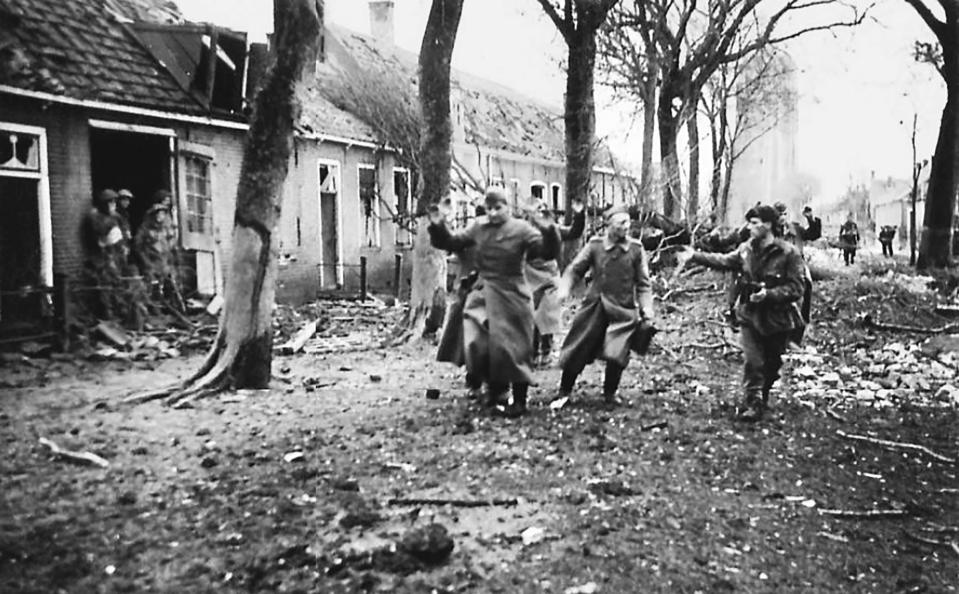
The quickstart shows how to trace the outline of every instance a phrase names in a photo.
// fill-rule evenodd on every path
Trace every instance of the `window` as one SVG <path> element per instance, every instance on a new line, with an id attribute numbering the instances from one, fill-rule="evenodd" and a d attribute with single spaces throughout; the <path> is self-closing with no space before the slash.
<path id="1" fill-rule="evenodd" d="M 545 185 L 540 182 L 533 182 L 530 187 L 530 191 L 531 195 L 534 199 L 541 200 L 545 199 Z"/>
<path id="2" fill-rule="evenodd" d="M 560 184 L 555 183 L 551 185 L 551 206 L 554 211 L 563 211 L 565 206 L 562 201 L 561 194 L 561 188 Z"/>
<path id="3" fill-rule="evenodd" d="M 208 234 L 213 234 L 212 205 L 212 200 L 210 180 L 210 161 L 206 158 L 194 155 L 186 155 L 185 160 L 186 200 L 187 210 L 186 217 L 187 229 L 189 233 Z"/>
<path id="4" fill-rule="evenodd" d="M 361 218 L 363 226 L 363 246 L 370 247 L 380 247 L 379 210 L 379 203 L 376 180 L 376 171 L 374 165 L 359 165 L 358 170 L 359 201 L 361 210 Z"/>
<path id="5" fill-rule="evenodd" d="M 393 168 L 393 193 L 395 202 L 394 206 L 395 214 L 395 236 L 397 245 L 412 245 L 412 235 L 410 231 L 411 188 L 410 183 L 410 173 L 408 169 L 402 168 Z"/>

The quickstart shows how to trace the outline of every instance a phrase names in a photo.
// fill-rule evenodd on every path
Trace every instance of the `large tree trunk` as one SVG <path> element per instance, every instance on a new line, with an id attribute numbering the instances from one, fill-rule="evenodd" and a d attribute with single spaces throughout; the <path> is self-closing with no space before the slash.
<path id="1" fill-rule="evenodd" d="M 689 182 L 687 208 L 687 219 L 692 223 L 698 218 L 699 202 L 699 191 L 700 153 L 698 119 L 696 107 L 697 101 L 694 97 L 689 100 L 690 110 L 686 123 L 688 140 L 689 164 Z"/>
<path id="2" fill-rule="evenodd" d="M 647 68 L 645 83 L 642 93 L 643 124 L 642 159 L 641 184 L 642 198 L 647 209 L 650 205 L 653 194 L 653 181 L 652 177 L 653 161 L 653 150 L 655 134 L 656 110 L 656 104 L 657 72 L 655 66 L 651 65 Z"/>
<path id="3" fill-rule="evenodd" d="M 924 217 L 916 268 L 943 267 L 951 264 L 952 232 L 956 204 L 957 178 L 957 166 L 959 162 L 959 32 L 954 25 L 950 29 L 949 43 L 943 43 L 943 70 L 947 88 L 947 99 L 942 114 L 937 143 L 931 166 L 929 187 L 926 200 Z"/>
<path id="4" fill-rule="evenodd" d="M 426 211 L 428 207 L 440 203 L 449 196 L 450 186 L 452 127 L 450 102 L 451 60 L 462 11 L 463 0 L 433 0 L 421 46 L 419 58 L 419 101 L 423 125 L 420 150 L 421 176 L 416 244 L 414 250 L 410 310 L 407 327 L 415 334 L 428 334 L 437 330 L 442 322 L 445 301 L 446 269 L 445 253 L 431 247 L 427 231 Z"/>
<path id="5" fill-rule="evenodd" d="M 682 196 L 677 145 L 678 128 L 679 124 L 678 119 L 674 116 L 671 102 L 673 96 L 668 96 L 661 91 L 658 106 L 658 116 L 660 143 L 660 153 L 664 171 L 663 190 L 663 215 L 670 220 L 676 220 L 677 210 L 682 204 Z"/>
<path id="6" fill-rule="evenodd" d="M 573 215 L 571 206 L 572 200 L 579 200 L 588 205 L 591 179 L 595 130 L 594 71 L 596 52 L 595 30 L 581 23 L 568 41 L 568 63 L 564 118 L 565 128 L 566 160 L 566 224 L 571 224 Z"/>
<path id="7" fill-rule="evenodd" d="M 712 176 L 710 188 L 711 207 L 716 217 L 717 222 L 726 222 L 728 218 L 728 190 L 723 186 L 724 178 L 723 174 L 725 167 L 726 155 L 728 148 L 727 143 L 728 121 L 725 96 L 720 99 L 719 109 L 710 123 L 711 131 L 712 163 Z"/>
<path id="8" fill-rule="evenodd" d="M 275 60 L 256 99 L 249 132 L 247 136 L 237 192 L 231 260 L 224 297 L 225 301 L 217 338 L 203 365 L 191 378 L 177 386 L 136 397 L 139 401 L 171 394 L 171 403 L 182 404 L 194 398 L 229 388 L 267 388 L 270 382 L 272 351 L 272 311 L 274 302 L 279 240 L 275 232 L 280 213 L 281 191 L 287 173 L 294 140 L 294 124 L 299 119 L 300 106 L 296 87 L 306 65 L 315 59 L 322 15 L 322 3 L 315 0 L 274 0 L 276 43 Z"/>

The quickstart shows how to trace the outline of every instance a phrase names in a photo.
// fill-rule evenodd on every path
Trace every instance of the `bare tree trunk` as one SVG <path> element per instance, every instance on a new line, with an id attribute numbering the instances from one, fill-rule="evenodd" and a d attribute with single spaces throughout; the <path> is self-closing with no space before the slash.
<path id="1" fill-rule="evenodd" d="M 564 118 L 565 126 L 566 161 L 566 223 L 571 224 L 573 215 L 571 207 L 572 200 L 581 200 L 586 205 L 589 201 L 595 131 L 594 78 L 596 51 L 595 30 L 585 27 L 581 25 L 570 38 L 568 44 L 568 63 Z"/>
<path id="2" fill-rule="evenodd" d="M 676 219 L 677 209 L 682 205 L 682 192 L 680 180 L 679 164 L 677 144 L 678 128 L 678 121 L 672 112 L 671 99 L 661 92 L 658 107 L 659 132 L 660 140 L 660 153 L 664 171 L 663 196 L 663 215 L 670 220 Z"/>
<path id="3" fill-rule="evenodd" d="M 657 71 L 654 65 L 650 65 L 647 70 L 647 75 L 642 93 L 643 117 L 642 167 L 641 178 L 641 184 L 643 200 L 648 205 L 653 194 L 652 166 L 653 162 L 653 146 L 655 134 L 656 106 Z"/>
<path id="4" fill-rule="evenodd" d="M 943 43 L 943 71 L 946 75 L 947 89 L 947 99 L 943 109 L 937 143 L 931 166 L 930 177 L 916 268 L 943 267 L 950 265 L 952 261 L 952 238 L 956 201 L 956 191 L 959 184 L 957 169 L 959 162 L 959 32 L 953 26 L 948 37 L 953 43 Z"/>
<path id="5" fill-rule="evenodd" d="M 275 60 L 256 99 L 250 129 L 247 136 L 237 193 L 235 219 L 232 240 L 232 258 L 228 275 L 218 336 L 205 362 L 195 374 L 180 385 L 138 396 L 142 400 L 171 395 L 170 403 L 181 404 L 198 397 L 230 388 L 267 388 L 270 382 L 272 351 L 272 311 L 274 302 L 279 240 L 275 232 L 280 213 L 281 188 L 287 175 L 294 139 L 294 125 L 299 118 L 300 106 L 296 88 L 306 64 L 315 59 L 322 15 L 322 3 L 315 0 L 274 0 L 276 43 Z"/>
<path id="6" fill-rule="evenodd" d="M 689 102 L 690 110 L 686 123 L 688 140 L 689 164 L 689 183 L 686 216 L 691 223 L 697 219 L 699 207 L 699 193 L 700 153 L 698 120 L 696 106 L 698 101 L 693 97 Z"/>
<path id="7" fill-rule="evenodd" d="M 463 0 L 433 0 L 422 42 L 419 58 L 419 100 L 423 126 L 420 151 L 421 177 L 416 244 L 414 250 L 410 310 L 408 327 L 414 335 L 434 333 L 442 323 L 445 304 L 446 266 L 445 254 L 431 247 L 427 231 L 426 210 L 431 205 L 438 204 L 449 196 L 450 186 L 452 127 L 450 102 L 451 60 L 463 7 Z"/>

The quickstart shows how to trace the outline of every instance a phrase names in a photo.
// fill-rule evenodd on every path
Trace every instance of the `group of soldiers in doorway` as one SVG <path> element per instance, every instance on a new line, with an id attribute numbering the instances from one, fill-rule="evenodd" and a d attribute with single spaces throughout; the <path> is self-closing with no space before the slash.
<path id="1" fill-rule="evenodd" d="M 176 236 L 171 217 L 172 200 L 170 192 L 160 189 L 154 194 L 135 232 L 131 229 L 130 204 L 134 197 L 129 190 L 103 189 L 94 196 L 93 205 L 82 221 L 81 235 L 84 252 L 84 285 L 90 295 L 86 301 L 93 315 L 104 319 L 136 317 L 148 299 L 180 297 L 176 278 L 175 259 Z"/>
<path id="2" fill-rule="evenodd" d="M 589 284 L 560 350 L 561 381 L 555 396 L 559 400 L 573 397 L 577 377 L 592 360 L 605 361 L 602 396 L 609 405 L 621 404 L 618 388 L 632 351 L 643 353 L 656 326 L 648 257 L 640 241 L 630 236 L 630 215 L 625 209 L 613 207 L 604 214 L 605 231 L 590 239 L 561 274 L 557 259 L 563 239 L 577 237 L 584 227 L 582 205 L 575 205 L 572 227 L 559 227 L 544 203 L 534 199 L 518 216 L 512 213 L 505 191 L 494 187 L 486 192 L 481 216 L 460 232 L 449 229 L 442 209 L 431 208 L 429 230 L 432 246 L 456 254 L 462 262 L 456 296 L 449 309 L 437 359 L 465 365 L 469 395 L 510 418 L 527 413 L 529 387 L 533 381 L 534 359 L 541 364 L 548 358 L 552 335 L 558 331 L 562 303 L 577 283 L 589 278 Z M 785 214 L 772 206 L 758 205 L 748 211 L 741 243 L 728 254 L 704 253 L 686 249 L 679 253 L 680 266 L 690 262 L 738 273 L 735 309 L 744 353 L 743 402 L 737 414 L 742 421 L 757 421 L 765 414 L 771 389 L 778 376 L 787 344 L 800 339 L 808 321 L 811 277 L 801 252 L 801 242 L 817 233 L 818 220 L 808 211 L 807 225 L 784 225 Z"/>

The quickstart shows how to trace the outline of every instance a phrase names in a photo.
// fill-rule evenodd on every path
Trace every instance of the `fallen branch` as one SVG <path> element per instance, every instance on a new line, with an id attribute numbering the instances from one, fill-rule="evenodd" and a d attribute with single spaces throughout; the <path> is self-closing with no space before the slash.
<path id="1" fill-rule="evenodd" d="M 958 460 L 943 455 L 933 451 L 926 447 L 921 445 L 894 441 L 870 437 L 861 435 L 849 434 L 837 429 L 837 435 L 846 439 L 865 442 L 883 446 L 895 449 L 900 449 L 916 451 L 920 452 L 929 456 L 936 460 L 954 465 Z"/>
<path id="2" fill-rule="evenodd" d="M 942 547 L 950 550 L 959 556 L 959 545 L 954 541 L 949 541 L 949 542 L 932 539 L 917 535 L 907 531 L 906 534 L 912 539 L 922 543 L 934 546 Z"/>
<path id="3" fill-rule="evenodd" d="M 831 417 L 837 421 L 841 423 L 845 423 L 846 419 L 840 415 L 831 408 L 826 408 L 826 414 Z"/>
<path id="4" fill-rule="evenodd" d="M 660 429 L 668 427 L 668 423 L 666 420 L 663 420 L 645 425 L 640 428 L 641 431 L 648 431 L 656 429 Z"/>
<path id="5" fill-rule="evenodd" d="M 291 355 L 300 351 L 311 337 L 316 333 L 317 325 L 317 320 L 314 320 L 304 325 L 290 340 L 278 348 L 280 354 L 287 355 Z"/>
<path id="6" fill-rule="evenodd" d="M 867 327 L 879 330 L 902 332 L 910 332 L 928 334 L 940 334 L 954 332 L 959 330 L 959 324 L 951 324 L 936 328 L 929 328 L 920 326 L 902 325 L 886 323 L 875 320 L 870 314 L 866 314 L 862 319 L 863 324 Z"/>
<path id="7" fill-rule="evenodd" d="M 408 506 L 421 506 L 425 505 L 436 506 L 440 506 L 449 505 L 453 507 L 461 507 L 468 508 L 498 506 L 516 506 L 520 502 L 515 498 L 506 498 L 483 500 L 449 499 L 447 498 L 392 498 L 387 501 L 387 505 Z"/>
<path id="8" fill-rule="evenodd" d="M 50 449 L 55 456 L 72 462 L 89 465 L 93 465 L 105 468 L 109 467 L 109 462 L 103 458 L 97 455 L 87 451 L 79 452 L 63 449 L 51 440 L 41 437 L 39 440 L 40 443 Z"/>
<path id="9" fill-rule="evenodd" d="M 857 519 L 878 519 L 904 517 L 907 515 L 905 510 L 889 509 L 855 510 L 820 509 L 818 513 L 840 518 Z"/>

